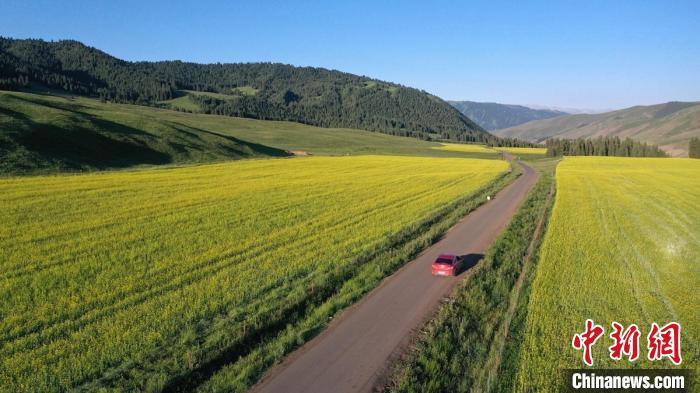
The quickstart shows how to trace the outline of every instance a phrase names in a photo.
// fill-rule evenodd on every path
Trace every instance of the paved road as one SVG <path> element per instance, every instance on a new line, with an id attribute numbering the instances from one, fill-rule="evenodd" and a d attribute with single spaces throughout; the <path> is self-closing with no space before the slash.
<path id="1" fill-rule="evenodd" d="M 444 297 L 448 295 L 458 280 L 469 276 L 471 268 L 456 278 L 434 277 L 430 275 L 430 265 L 439 253 L 448 252 L 466 255 L 473 265 L 507 224 L 539 176 L 532 168 L 524 165 L 524 174 L 504 189 L 492 200 L 471 213 L 448 231 L 444 238 L 387 278 L 361 301 L 349 308 L 333 321 L 325 331 L 293 353 L 279 365 L 270 370 L 267 374 L 251 391 L 257 393 L 326 393 L 371 392 L 387 373 L 387 369 L 406 347 L 416 332 L 433 314 Z"/>

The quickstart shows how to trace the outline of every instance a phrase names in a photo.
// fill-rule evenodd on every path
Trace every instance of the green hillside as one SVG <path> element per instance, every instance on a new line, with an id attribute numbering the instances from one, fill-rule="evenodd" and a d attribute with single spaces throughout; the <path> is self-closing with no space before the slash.
<path id="1" fill-rule="evenodd" d="M 566 115 L 567 113 L 555 110 L 538 109 L 534 109 L 523 106 L 494 103 L 465 101 L 447 101 L 455 108 L 486 130 L 495 130 L 514 126 L 531 121 L 556 117 Z"/>
<path id="2" fill-rule="evenodd" d="M 519 138 L 535 142 L 539 142 L 552 137 L 572 139 L 582 137 L 587 138 L 601 136 L 617 136 L 621 138 L 627 137 L 640 141 L 658 145 L 672 156 L 687 156 L 689 139 L 700 136 L 700 103 L 694 102 L 670 102 L 663 104 L 648 106 L 638 106 L 616 111 L 598 114 L 584 114 L 570 115 L 530 122 L 514 127 L 492 131 L 498 136 Z"/>
<path id="3" fill-rule="evenodd" d="M 146 108 L 148 113 L 130 110 L 126 105 L 102 104 L 95 100 L 80 98 L 45 96 L 33 94 L 0 92 L 0 172 L 7 173 L 91 170 L 127 167 L 146 164 L 163 164 L 213 161 L 261 156 L 284 156 L 289 154 L 285 151 L 241 140 L 229 135 L 214 133 L 183 122 L 169 121 L 167 117 L 157 116 L 157 111 Z"/>
<path id="4" fill-rule="evenodd" d="M 493 137 L 440 98 L 416 89 L 333 70 L 268 63 L 212 64 L 199 64 L 176 61 L 148 62 L 130 62 L 121 60 L 76 41 L 17 40 L 0 37 L 0 89 L 19 90 L 35 84 L 113 102 L 166 106 L 196 112 L 270 120 L 287 120 L 324 127 L 357 128 L 396 135 L 424 137 L 437 134 L 442 139 L 485 142 Z M 216 94 L 197 94 L 192 91 Z"/>
<path id="5" fill-rule="evenodd" d="M 497 157 L 495 153 L 464 153 L 436 149 L 440 144 L 364 131 L 349 129 L 320 128 L 292 122 L 266 121 L 180 112 L 137 105 L 106 103 L 91 98 L 29 93 L 0 91 L 0 173 L 26 173 L 107 169 L 151 165 L 195 163 L 254 157 L 281 157 L 298 150 L 313 154 L 390 154 L 403 155 Z"/>

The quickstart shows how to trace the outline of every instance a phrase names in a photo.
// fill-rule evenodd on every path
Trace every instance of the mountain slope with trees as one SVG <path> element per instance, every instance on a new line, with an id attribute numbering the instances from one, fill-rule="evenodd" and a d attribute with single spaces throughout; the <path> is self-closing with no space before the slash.
<path id="1" fill-rule="evenodd" d="M 392 136 L 382 133 L 346 128 L 322 128 L 294 122 L 271 121 L 181 112 L 146 106 L 101 102 L 96 99 L 68 94 L 0 91 L 0 176 L 125 168 L 148 165 L 204 163 L 236 159 L 282 157 L 292 154 L 333 155 L 406 155 L 452 157 L 499 158 L 497 153 L 468 152 L 437 149 L 443 145 L 414 138 Z M 497 143 L 509 143 L 507 139 L 492 137 Z"/>
<path id="2" fill-rule="evenodd" d="M 426 139 L 430 136 L 448 140 L 486 142 L 492 137 L 469 119 L 440 98 L 419 90 L 351 74 L 327 69 L 268 63 L 212 64 L 197 64 L 178 61 L 136 62 L 124 61 L 76 41 L 49 42 L 31 39 L 21 40 L 0 37 L 0 89 L 16 90 L 38 85 L 73 93 L 99 98 L 106 101 L 157 106 L 181 96 L 185 90 L 215 94 L 192 95 L 193 109 L 197 112 L 270 120 L 287 120 L 324 127 L 338 127 L 355 128 Z"/>
<path id="3" fill-rule="evenodd" d="M 657 145 L 672 156 L 687 156 L 691 137 L 700 137 L 700 102 L 670 102 L 651 106 L 637 106 L 615 111 L 597 114 L 586 114 L 568 115 L 549 119 L 533 121 L 514 127 L 492 131 L 497 136 L 518 138 L 535 142 L 539 142 L 552 138 L 566 139 L 589 138 L 601 136 L 616 136 L 623 139 L 628 137 L 638 141 L 649 143 Z"/>
<path id="4" fill-rule="evenodd" d="M 243 140 L 211 128 L 201 119 L 189 122 L 184 118 L 172 115 L 192 115 L 131 105 L 105 104 L 93 99 L 54 96 L 15 92 L 0 92 L 0 174 L 17 174 L 50 173 L 64 171 L 87 171 L 122 168 L 144 165 L 195 163 L 258 157 L 282 157 L 290 155 L 285 150 Z M 236 126 L 223 124 L 223 131 Z M 229 123 L 235 119 L 221 118 Z"/>
<path id="5" fill-rule="evenodd" d="M 534 109 L 518 105 L 512 105 L 493 103 L 487 103 L 467 101 L 447 101 L 455 108 L 486 130 L 495 130 L 519 125 L 530 121 L 551 118 L 568 114 L 562 111 L 541 109 Z"/>

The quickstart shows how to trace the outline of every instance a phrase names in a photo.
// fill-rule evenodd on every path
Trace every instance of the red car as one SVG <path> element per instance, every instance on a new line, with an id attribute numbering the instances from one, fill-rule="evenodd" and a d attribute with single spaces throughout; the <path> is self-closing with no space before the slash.
<path id="1" fill-rule="evenodd" d="M 460 256 L 449 254 L 441 254 L 432 264 L 432 274 L 434 275 L 455 276 L 459 273 L 463 266 L 464 259 Z"/>

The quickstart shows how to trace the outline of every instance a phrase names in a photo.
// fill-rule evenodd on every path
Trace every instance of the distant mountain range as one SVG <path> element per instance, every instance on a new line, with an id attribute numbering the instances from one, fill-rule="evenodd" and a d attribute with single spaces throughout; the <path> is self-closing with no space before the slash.
<path id="1" fill-rule="evenodd" d="M 511 127 L 535 120 L 546 119 L 569 114 L 563 111 L 544 109 L 534 109 L 519 105 L 513 105 L 467 101 L 447 101 L 455 108 L 486 130 L 494 130 Z"/>
<path id="2" fill-rule="evenodd" d="M 550 138 L 570 138 L 606 136 L 617 136 L 621 138 L 629 137 L 633 139 L 658 145 L 672 156 L 685 156 L 688 152 L 688 144 L 691 137 L 700 137 L 700 102 L 669 102 L 662 104 L 647 106 L 635 106 L 630 108 L 597 114 L 578 114 L 533 121 L 508 128 L 492 131 L 496 135 L 504 137 L 512 137 L 527 140 L 533 142 L 540 142 Z"/>
<path id="3" fill-rule="evenodd" d="M 102 51 L 71 40 L 51 42 L 33 39 L 13 39 L 0 37 L 0 89 L 13 90 L 25 89 L 37 85 L 72 93 L 98 98 L 107 101 L 165 107 L 196 112 L 270 120 L 287 120 L 324 127 L 342 127 L 362 129 L 403 136 L 426 137 L 430 134 L 453 140 L 485 142 L 494 138 L 443 100 L 424 91 L 396 84 L 333 70 L 268 63 L 200 64 L 177 61 L 133 62 L 118 59 Z M 175 106 L 170 102 L 178 99 Z"/>
<path id="4" fill-rule="evenodd" d="M 549 105 L 526 104 L 524 106 L 532 109 L 545 110 L 564 112 L 567 114 L 589 114 L 602 113 L 611 111 L 616 110 L 612 108 L 604 109 L 576 108 L 572 107 L 549 106 Z"/>

